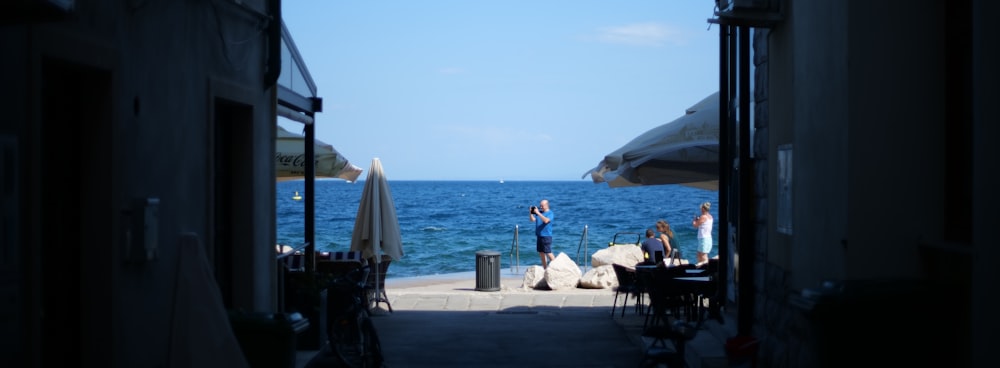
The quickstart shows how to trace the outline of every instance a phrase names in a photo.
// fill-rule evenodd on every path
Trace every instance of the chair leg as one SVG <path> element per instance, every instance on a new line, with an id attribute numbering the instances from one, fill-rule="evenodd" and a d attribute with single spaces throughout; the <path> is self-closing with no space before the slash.
<path id="1" fill-rule="evenodd" d="M 615 298 L 612 306 L 611 317 L 613 318 L 615 314 L 615 309 L 616 309 L 619 292 L 616 289 Z"/>
<path id="2" fill-rule="evenodd" d="M 644 328 L 648 327 L 649 323 L 649 321 L 651 317 L 655 311 L 650 311 L 652 310 L 647 309 L 643 327 Z M 652 308 L 652 305 L 650 305 L 650 308 Z"/>
<path id="3" fill-rule="evenodd" d="M 377 292 L 373 289 L 369 289 L 367 295 L 367 305 L 369 310 L 373 310 L 378 307 L 379 303 L 385 303 L 389 312 L 392 313 L 393 311 L 391 304 L 388 299 L 387 294 L 383 288 Z"/>
<path id="4" fill-rule="evenodd" d="M 666 300 L 660 299 L 654 302 L 651 298 L 650 300 L 649 306 L 644 324 L 644 328 L 651 326 L 656 326 L 662 323 L 666 324 L 666 316 L 668 308 Z"/>
<path id="5" fill-rule="evenodd" d="M 650 300 L 649 305 L 646 311 L 646 315 L 643 328 L 649 327 L 651 321 L 654 326 L 658 324 L 659 320 L 663 317 L 663 307 L 659 305 L 651 299 Z"/>
<path id="6" fill-rule="evenodd" d="M 624 295 L 623 304 L 621 310 L 621 316 L 623 319 L 625 311 L 627 308 L 627 302 L 629 298 L 629 293 L 627 293 Z"/>
<path id="7" fill-rule="evenodd" d="M 388 299 L 387 293 L 386 293 L 383 288 L 382 293 L 382 301 L 384 301 L 390 313 L 393 313 L 393 310 L 391 304 Z"/>

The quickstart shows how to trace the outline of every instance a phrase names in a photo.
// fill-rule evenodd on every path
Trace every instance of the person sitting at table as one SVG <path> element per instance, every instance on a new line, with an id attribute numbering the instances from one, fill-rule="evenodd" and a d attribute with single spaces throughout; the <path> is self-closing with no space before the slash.
<path id="1" fill-rule="evenodd" d="M 657 264 L 662 260 L 666 250 L 663 243 L 656 237 L 653 229 L 647 228 L 645 232 L 646 239 L 641 244 L 645 260 L 644 263 L 652 265 Z M 659 258 L 657 258 L 657 252 L 659 252 Z"/>
<path id="2" fill-rule="evenodd" d="M 674 252 L 674 233 L 671 228 L 669 224 L 663 219 L 659 219 L 655 224 L 656 230 L 660 233 L 658 237 L 661 242 L 662 242 L 665 249 L 664 258 L 669 259 L 672 255 L 673 250 Z"/>

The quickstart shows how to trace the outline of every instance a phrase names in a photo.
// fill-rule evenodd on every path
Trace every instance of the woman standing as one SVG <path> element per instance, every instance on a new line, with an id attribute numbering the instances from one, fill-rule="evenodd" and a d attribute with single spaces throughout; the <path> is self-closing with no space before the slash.
<path id="1" fill-rule="evenodd" d="M 669 225 L 664 219 L 660 219 L 655 223 L 655 227 L 659 234 L 659 239 L 663 245 L 665 252 L 665 259 L 670 266 L 669 261 L 672 255 L 673 246 L 674 242 L 674 234 Z"/>
<path id="2" fill-rule="evenodd" d="M 692 225 L 698 230 L 697 236 L 698 242 L 697 261 L 697 265 L 700 266 L 708 262 L 708 254 L 711 250 L 713 246 L 712 230 L 714 219 L 712 215 L 709 212 L 711 206 L 711 202 L 704 202 L 700 207 L 701 214 L 693 219 Z"/>

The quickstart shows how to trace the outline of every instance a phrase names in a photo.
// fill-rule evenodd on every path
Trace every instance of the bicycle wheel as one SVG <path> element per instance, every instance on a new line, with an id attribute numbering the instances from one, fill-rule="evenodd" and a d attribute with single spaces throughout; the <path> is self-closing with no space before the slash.
<path id="1" fill-rule="evenodd" d="M 362 329 L 363 349 L 362 354 L 364 367 L 369 368 L 382 368 L 384 363 L 379 337 L 373 323 L 370 318 L 365 318 L 362 323 Z"/>
<path id="2" fill-rule="evenodd" d="M 373 323 L 369 318 L 364 318 L 361 322 L 359 339 L 349 339 L 355 341 L 343 341 L 331 340 L 331 344 L 338 358 L 345 366 L 353 368 L 382 368 L 384 363 L 380 342 Z"/>
<path id="3" fill-rule="evenodd" d="M 338 342 L 339 343 L 332 343 L 332 348 L 342 364 L 344 366 L 352 368 L 361 368 L 365 367 L 365 361 L 363 358 L 363 344 Z"/>

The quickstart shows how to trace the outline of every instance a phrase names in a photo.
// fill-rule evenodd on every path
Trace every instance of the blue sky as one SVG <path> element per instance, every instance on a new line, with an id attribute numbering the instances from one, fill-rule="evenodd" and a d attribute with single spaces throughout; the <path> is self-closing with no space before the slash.
<path id="1" fill-rule="evenodd" d="M 713 2 L 689 0 L 627 0 L 618 2 L 589 0 L 422 1 L 360 1 L 299 0 L 282 2 L 283 18 L 322 96 L 324 111 L 316 115 L 317 138 L 331 144 L 354 164 L 367 170 L 373 157 L 378 157 L 389 180 L 578 180 L 605 156 L 639 134 L 680 117 L 687 108 L 718 89 L 718 28 L 707 23 L 713 12 Z M 294 132 L 301 132 L 301 125 L 281 118 L 278 123 Z"/>

